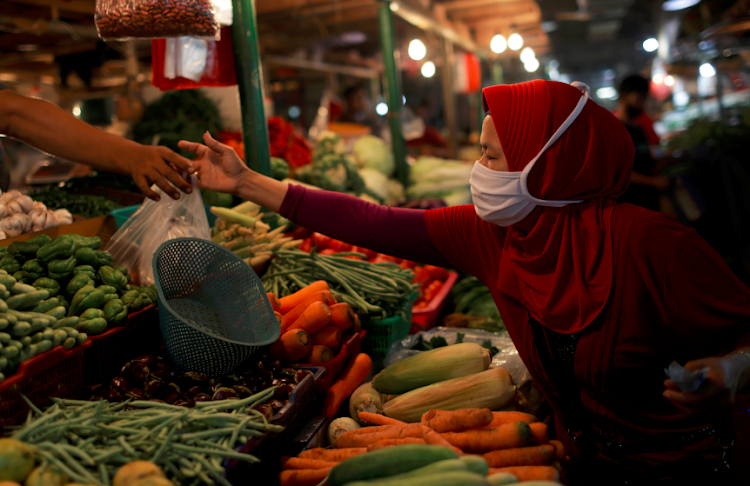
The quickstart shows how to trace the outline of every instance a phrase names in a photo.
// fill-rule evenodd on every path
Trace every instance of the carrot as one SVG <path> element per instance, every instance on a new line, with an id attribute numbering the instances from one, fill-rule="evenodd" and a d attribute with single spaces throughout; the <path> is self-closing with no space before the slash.
<path id="1" fill-rule="evenodd" d="M 329 325 L 314 333 L 311 337 L 313 345 L 321 345 L 332 349 L 336 348 L 341 344 L 342 338 L 342 334 L 340 329 L 333 325 Z M 333 314 L 333 307 L 331 307 L 332 316 Z"/>
<path id="2" fill-rule="evenodd" d="M 287 330 L 302 329 L 311 334 L 316 332 L 329 324 L 331 317 L 331 312 L 329 306 L 321 302 L 312 303 Z"/>
<path id="3" fill-rule="evenodd" d="M 474 453 L 483 453 L 501 449 L 507 449 L 534 445 L 534 437 L 529 425 L 524 422 L 518 421 L 510 424 L 506 424 L 496 428 L 490 429 L 484 429 L 461 432 L 453 432 L 441 434 L 448 442 L 465 452 Z"/>
<path id="4" fill-rule="evenodd" d="M 564 461 L 565 457 L 564 447 L 562 443 L 562 442 L 555 440 L 550 440 L 549 443 L 551 445 L 555 448 L 555 452 L 556 458 L 559 461 Z"/>
<path id="5" fill-rule="evenodd" d="M 424 425 L 422 425 L 423 436 L 427 444 L 441 446 L 449 448 L 453 450 L 459 456 L 463 455 L 462 451 L 448 442 L 439 434 L 432 429 Z"/>
<path id="6" fill-rule="evenodd" d="M 316 486 L 326 478 L 331 469 L 332 468 L 326 468 L 322 469 L 291 469 L 282 471 L 279 475 L 279 486 Z"/>
<path id="7" fill-rule="evenodd" d="M 381 441 L 385 440 L 415 438 L 423 439 L 423 433 L 420 424 L 409 424 L 404 426 L 389 426 L 371 427 L 368 429 L 378 429 L 369 433 L 354 433 L 357 431 L 350 431 L 345 433 L 338 437 L 336 441 L 337 447 L 347 448 L 360 447 L 367 447 Z"/>
<path id="8" fill-rule="evenodd" d="M 267 293 L 267 297 L 275 313 L 276 312 L 281 312 L 281 305 L 277 296 L 273 293 Z"/>
<path id="9" fill-rule="evenodd" d="M 521 412 L 493 412 L 493 421 L 484 428 L 493 428 L 508 423 L 519 421 L 523 421 L 530 424 L 531 423 L 538 422 L 538 419 L 533 415 Z"/>
<path id="10" fill-rule="evenodd" d="M 518 466 L 516 467 L 490 468 L 489 475 L 503 472 L 506 473 L 510 473 L 516 476 L 519 482 L 540 480 L 555 481 L 559 481 L 559 472 L 554 467 L 548 466 Z"/>
<path id="11" fill-rule="evenodd" d="M 292 324 L 314 303 L 321 302 L 327 305 L 332 305 L 333 298 L 328 291 L 319 291 L 311 295 L 304 301 L 293 309 L 283 314 L 282 323 L 282 332 L 291 329 Z"/>
<path id="12" fill-rule="evenodd" d="M 324 406 L 323 413 L 326 418 L 332 418 L 338 411 L 342 404 L 366 379 L 370 374 L 372 370 L 372 359 L 366 354 L 360 353 L 353 359 L 344 371 L 338 381 L 328 390 Z"/>
<path id="13" fill-rule="evenodd" d="M 406 423 L 400 421 L 383 415 L 370 412 L 358 412 L 358 418 L 362 421 L 366 422 L 373 425 L 406 425 Z"/>
<path id="14" fill-rule="evenodd" d="M 347 459 L 367 452 L 366 448 L 327 449 L 319 448 L 314 448 L 302 452 L 298 455 L 300 458 L 311 459 L 315 459 L 320 461 L 337 462 L 341 462 Z"/>
<path id="15" fill-rule="evenodd" d="M 306 361 L 311 364 L 323 364 L 328 362 L 332 360 L 334 356 L 330 348 L 320 345 L 314 345 L 310 354 Z"/>
<path id="16" fill-rule="evenodd" d="M 300 329 L 295 329 L 285 332 L 270 348 L 270 353 L 274 358 L 292 362 L 297 361 L 305 357 L 311 351 L 311 345 L 308 333 Z"/>
<path id="17" fill-rule="evenodd" d="M 287 313 L 307 299 L 308 297 L 316 292 L 325 290 L 326 291 L 330 290 L 327 282 L 323 281 L 317 281 L 313 283 L 295 293 L 285 297 L 280 298 L 279 300 L 281 307 L 280 311 L 283 315 Z"/>
<path id="18" fill-rule="evenodd" d="M 540 422 L 529 424 L 535 440 L 538 445 L 549 444 L 548 433 L 548 425 Z"/>
<path id="19" fill-rule="evenodd" d="M 331 306 L 332 314 L 332 324 L 342 331 L 349 329 L 355 323 L 355 314 L 351 306 L 347 303 L 339 303 Z"/>
<path id="20" fill-rule="evenodd" d="M 355 333 L 357 333 L 361 332 L 362 328 L 361 326 L 361 322 L 358 314 L 355 314 L 354 324 L 353 328 Z"/>
<path id="21" fill-rule="evenodd" d="M 405 445 L 418 444 L 426 444 L 425 440 L 420 438 L 404 438 L 402 439 L 387 439 L 379 441 L 374 444 L 369 445 L 367 448 L 368 452 L 390 447 Z"/>
<path id="22" fill-rule="evenodd" d="M 337 463 L 333 462 L 295 457 L 282 457 L 281 464 L 282 469 L 319 469 L 334 467 Z"/>
<path id="23" fill-rule="evenodd" d="M 430 410 L 422 416 L 422 423 L 439 433 L 450 432 L 460 432 L 462 431 L 481 428 L 492 422 L 493 418 L 493 413 L 488 409 L 462 409 L 454 411 Z"/>
<path id="24" fill-rule="evenodd" d="M 487 453 L 483 456 L 485 460 L 490 467 L 530 466 L 544 466 L 549 465 L 555 458 L 555 450 L 553 446 L 549 445 L 536 446 L 499 450 Z"/>
<path id="25" fill-rule="evenodd" d="M 281 326 L 283 317 L 279 312 L 274 312 L 276 318 L 280 326 Z"/>

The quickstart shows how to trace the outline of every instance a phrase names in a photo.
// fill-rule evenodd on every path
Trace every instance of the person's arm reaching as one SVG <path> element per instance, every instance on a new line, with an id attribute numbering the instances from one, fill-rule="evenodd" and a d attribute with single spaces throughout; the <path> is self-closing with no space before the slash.
<path id="1" fill-rule="evenodd" d="M 443 266 L 451 266 L 431 242 L 425 219 L 425 211 L 387 207 L 369 203 L 352 196 L 321 190 L 309 190 L 300 186 L 286 184 L 254 172 L 246 167 L 232 148 L 217 142 L 207 132 L 203 137 L 206 146 L 190 142 L 180 142 L 180 147 L 195 153 L 200 157 L 195 163 L 201 186 L 212 190 L 231 193 L 267 208 L 307 228 L 351 244 L 394 256 L 420 262 Z"/>
<path id="2" fill-rule="evenodd" d="M 58 157 L 85 164 L 98 169 L 130 175 L 143 193 L 155 200 L 157 194 L 149 187 L 154 183 L 176 200 L 180 193 L 175 187 L 185 192 L 191 192 L 191 186 L 176 171 L 193 172 L 191 162 L 165 147 L 146 146 L 105 132 L 89 125 L 49 102 L 20 95 L 9 89 L 0 90 L 0 133 L 25 142 L 43 151 Z"/>
<path id="3" fill-rule="evenodd" d="M 634 171 L 631 172 L 630 183 L 633 184 L 649 186 L 654 188 L 660 191 L 666 190 L 670 186 L 670 182 L 668 178 L 658 175 L 653 175 L 651 176 L 640 173 Z"/>

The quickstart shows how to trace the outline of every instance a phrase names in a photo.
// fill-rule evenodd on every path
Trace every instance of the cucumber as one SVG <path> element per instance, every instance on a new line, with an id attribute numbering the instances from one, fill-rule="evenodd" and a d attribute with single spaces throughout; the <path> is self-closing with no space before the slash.
<path id="1" fill-rule="evenodd" d="M 48 340 L 46 339 L 36 344 L 38 345 L 37 346 L 39 353 L 42 353 L 48 351 L 53 347 L 53 343 L 52 340 Z"/>
<path id="2" fill-rule="evenodd" d="M 77 344 L 80 344 L 87 340 L 88 337 L 86 333 L 79 333 L 76 339 Z"/>
<path id="3" fill-rule="evenodd" d="M 66 316 L 67 312 L 66 308 L 62 306 L 58 306 L 46 312 L 46 314 L 56 318 L 57 320 L 62 319 Z"/>
<path id="4" fill-rule="evenodd" d="M 467 470 L 475 473 L 480 475 L 484 477 L 488 475 L 489 471 L 489 467 L 486 461 L 481 457 L 473 455 L 464 455 L 459 459 L 466 466 Z"/>
<path id="5" fill-rule="evenodd" d="M 56 346 L 60 345 L 68 336 L 67 337 L 67 332 L 61 329 L 58 329 L 54 331 L 53 343 L 53 347 Z"/>
<path id="6" fill-rule="evenodd" d="M 11 359 L 19 355 L 20 351 L 17 346 L 8 345 L 3 348 L 1 352 L 4 357 L 8 359 Z"/>
<path id="7" fill-rule="evenodd" d="M 44 340 L 44 333 L 42 332 L 37 332 L 31 336 L 32 343 L 36 344 Z"/>
<path id="8" fill-rule="evenodd" d="M 0 318 L 0 330 L 2 330 L 8 327 L 10 323 L 9 322 L 7 319 L 2 318 L 1 320 Z"/>
<path id="9" fill-rule="evenodd" d="M 0 332 L 0 343 L 5 344 L 6 344 L 10 343 L 11 339 L 11 338 L 10 334 L 4 332 Z"/>
<path id="10" fill-rule="evenodd" d="M 73 337 L 69 337 L 63 341 L 62 345 L 64 349 L 68 350 L 72 348 L 77 344 L 76 339 Z"/>
<path id="11" fill-rule="evenodd" d="M 419 476 L 432 475 L 445 472 L 458 471 L 467 471 L 467 465 L 459 459 L 449 459 L 436 462 L 413 470 L 408 472 L 388 477 L 387 479 L 390 480 L 412 478 Z"/>
<path id="12" fill-rule="evenodd" d="M 1 371 L 7 367 L 9 363 L 7 358 L 3 357 L 5 356 L 0 356 L 0 371 Z"/>
<path id="13" fill-rule="evenodd" d="M 26 336 L 22 338 L 19 341 L 23 344 L 24 348 L 29 347 L 33 342 L 31 336 Z"/>
<path id="14" fill-rule="evenodd" d="M 328 480 L 329 486 L 342 486 L 347 483 L 381 478 L 403 473 L 443 460 L 459 458 L 455 452 L 445 447 L 430 445 L 406 445 L 382 449 L 350 458 L 332 468 Z"/>
<path id="15" fill-rule="evenodd" d="M 345 486 L 489 486 L 488 481 L 483 477 L 475 473 L 464 471 L 449 471 L 433 474 L 399 479 L 388 477 L 378 480 L 349 482 Z M 391 449 L 398 449 L 398 447 L 394 447 Z"/>
<path id="16" fill-rule="evenodd" d="M 15 295 L 26 294 L 31 293 L 37 291 L 37 289 L 31 285 L 26 284 L 19 282 L 14 283 L 9 289 L 11 294 Z"/>
<path id="17" fill-rule="evenodd" d="M 32 319 L 31 323 L 32 333 L 37 332 L 46 328 L 49 327 L 49 321 L 45 319 L 35 318 L 36 319 Z"/>
<path id="18" fill-rule="evenodd" d="M 514 484 L 519 482 L 516 476 L 510 473 L 497 473 L 491 475 L 486 478 L 487 482 L 492 486 L 500 486 L 508 484 Z"/>
<path id="19" fill-rule="evenodd" d="M 49 328 L 48 328 L 43 331 L 42 330 L 43 340 L 52 340 L 54 336 L 54 330 Z"/>
<path id="20" fill-rule="evenodd" d="M 27 335 L 31 333 L 32 329 L 31 324 L 24 321 L 20 321 L 13 325 L 10 329 L 11 334 L 17 337 L 22 337 Z"/>
<path id="21" fill-rule="evenodd" d="M 68 337 L 72 337 L 74 338 L 78 336 L 79 332 L 79 331 L 73 328 L 66 327 L 60 329 L 66 332 Z"/>

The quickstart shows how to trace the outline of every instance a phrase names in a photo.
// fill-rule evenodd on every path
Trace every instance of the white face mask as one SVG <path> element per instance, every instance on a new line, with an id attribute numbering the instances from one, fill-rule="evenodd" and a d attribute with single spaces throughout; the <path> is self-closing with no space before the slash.
<path id="1" fill-rule="evenodd" d="M 471 191 L 477 215 L 483 220 L 504 227 L 512 225 L 521 221 L 533 211 L 536 206 L 560 207 L 583 201 L 562 201 L 544 200 L 536 198 L 529 193 L 527 183 L 528 176 L 535 163 L 541 156 L 564 132 L 573 122 L 583 109 L 589 98 L 589 86 L 575 81 L 572 85 L 582 91 L 583 95 L 573 111 L 536 156 L 521 172 L 506 172 L 492 170 L 475 161 L 470 180 Z"/>

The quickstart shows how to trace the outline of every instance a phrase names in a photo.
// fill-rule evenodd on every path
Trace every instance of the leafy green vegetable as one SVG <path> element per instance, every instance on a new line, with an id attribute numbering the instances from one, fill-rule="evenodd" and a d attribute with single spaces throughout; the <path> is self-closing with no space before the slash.
<path id="1" fill-rule="evenodd" d="M 417 339 L 417 343 L 410 349 L 420 351 L 429 351 L 436 348 L 448 346 L 446 339 L 441 336 L 435 336 L 428 341 L 425 341 L 422 334 L 420 334 Z"/>
<path id="2" fill-rule="evenodd" d="M 499 349 L 492 345 L 492 344 L 491 340 L 486 340 L 480 345 L 483 347 L 489 350 L 490 350 L 491 357 L 492 356 L 496 355 L 499 351 Z"/>

